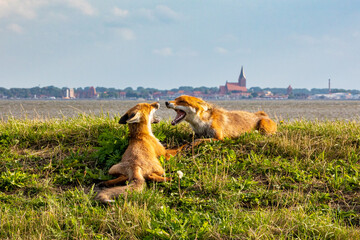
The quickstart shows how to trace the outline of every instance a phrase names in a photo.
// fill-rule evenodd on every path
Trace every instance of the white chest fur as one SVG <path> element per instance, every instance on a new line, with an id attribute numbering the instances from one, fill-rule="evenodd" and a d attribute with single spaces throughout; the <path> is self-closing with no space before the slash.
<path id="1" fill-rule="evenodd" d="M 212 121 L 211 120 L 208 122 L 202 120 L 199 116 L 195 115 L 194 114 L 193 118 L 187 120 L 190 124 L 195 133 L 201 136 L 208 137 L 214 137 L 215 135 L 215 130 L 211 128 Z"/>

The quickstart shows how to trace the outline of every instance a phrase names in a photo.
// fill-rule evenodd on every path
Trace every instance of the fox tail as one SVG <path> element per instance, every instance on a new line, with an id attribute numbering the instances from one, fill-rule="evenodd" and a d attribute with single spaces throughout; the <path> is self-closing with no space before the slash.
<path id="1" fill-rule="evenodd" d="M 98 193 L 95 199 L 98 200 L 103 203 L 109 203 L 114 202 L 114 198 L 115 198 L 130 191 L 135 191 L 139 192 L 143 190 L 146 184 L 145 185 L 145 180 L 139 179 L 134 179 L 129 185 L 123 186 L 119 186 L 105 189 Z"/>
<path id="2" fill-rule="evenodd" d="M 131 178 L 130 184 L 126 186 L 119 186 L 105 189 L 98 193 L 97 197 L 96 195 L 96 200 L 98 200 L 103 203 L 109 203 L 114 202 L 114 198 L 118 197 L 119 195 L 127 193 L 129 191 L 135 191 L 139 192 L 143 190 L 146 184 L 145 182 L 145 178 L 143 177 L 141 168 L 137 167 L 136 167 L 133 172 Z"/>

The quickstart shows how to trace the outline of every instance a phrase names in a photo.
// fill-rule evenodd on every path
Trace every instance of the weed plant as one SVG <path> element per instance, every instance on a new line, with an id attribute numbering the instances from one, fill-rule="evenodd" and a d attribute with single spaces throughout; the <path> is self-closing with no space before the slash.
<path id="1" fill-rule="evenodd" d="M 167 176 L 173 178 L 169 183 L 148 183 L 143 193 L 130 193 L 117 199 L 114 204 L 106 206 L 94 201 L 98 183 L 111 178 L 107 173 L 108 168 L 119 161 L 128 144 L 127 126 L 117 124 L 118 117 L 80 115 L 74 118 L 38 120 L 20 120 L 12 118 L 0 123 L 0 239 L 360 239 L 360 123 L 345 121 L 311 121 L 303 120 L 279 123 L 279 132 L 272 136 L 263 136 L 257 132 L 247 133 L 238 138 L 204 143 L 186 150 L 167 161 L 161 160 Z M 194 135 L 186 123 L 175 126 L 163 121 L 153 127 L 154 133 L 167 147 L 171 148 L 193 141 Z M 184 175 L 180 180 L 177 171 L 182 171 Z"/>

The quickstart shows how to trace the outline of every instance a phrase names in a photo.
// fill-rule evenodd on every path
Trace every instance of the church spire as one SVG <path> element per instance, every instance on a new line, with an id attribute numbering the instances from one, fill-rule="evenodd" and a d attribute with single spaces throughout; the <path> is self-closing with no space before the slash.
<path id="1" fill-rule="evenodd" d="M 240 74 L 239 79 L 245 78 L 246 80 L 246 78 L 243 72 L 243 67 L 242 65 Z"/>
<path id="2" fill-rule="evenodd" d="M 243 71 L 243 67 L 242 65 L 240 75 L 238 79 L 238 83 L 240 87 L 241 86 L 246 87 L 246 79 L 245 75 Z"/>

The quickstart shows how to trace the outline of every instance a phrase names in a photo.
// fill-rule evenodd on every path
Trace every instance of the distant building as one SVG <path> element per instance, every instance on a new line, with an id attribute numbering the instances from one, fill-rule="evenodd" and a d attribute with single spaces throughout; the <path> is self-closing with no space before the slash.
<path id="1" fill-rule="evenodd" d="M 290 84 L 287 89 L 287 95 L 291 95 L 293 93 L 293 89 Z"/>
<path id="2" fill-rule="evenodd" d="M 97 96 L 96 89 L 92 86 L 91 86 L 88 93 L 89 94 L 89 98 L 96 98 Z"/>
<path id="3" fill-rule="evenodd" d="M 241 68 L 240 76 L 239 74 L 238 82 L 225 82 L 227 83 L 223 86 L 220 86 L 219 89 L 220 89 L 219 92 L 220 95 L 230 95 L 228 94 L 235 96 L 248 96 L 251 94 L 247 92 L 246 83 L 246 78 L 243 69 L 243 65 Z"/>
<path id="4" fill-rule="evenodd" d="M 74 88 L 67 88 L 65 94 L 66 95 L 62 98 L 65 99 L 73 99 L 77 98 L 75 96 Z"/>
<path id="5" fill-rule="evenodd" d="M 311 96 L 310 95 L 310 99 L 334 99 L 338 100 L 343 99 L 354 99 L 354 98 L 351 93 L 341 92 L 342 93 L 338 93 L 322 94 L 315 94 Z"/>
<path id="6" fill-rule="evenodd" d="M 70 99 L 74 99 L 75 97 L 75 95 L 74 88 L 67 89 L 69 90 L 69 97 Z"/>
<path id="7" fill-rule="evenodd" d="M 167 94 L 167 97 L 171 98 L 175 98 L 176 97 L 175 92 L 171 91 L 167 91 L 166 96 Z"/>
<path id="8" fill-rule="evenodd" d="M 193 95 L 196 97 L 202 97 L 202 95 L 203 95 L 201 91 L 193 91 Z"/>
<path id="9" fill-rule="evenodd" d="M 119 94 L 119 98 L 122 99 L 126 99 L 126 92 L 122 91 L 120 91 Z"/>

